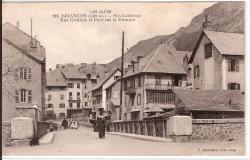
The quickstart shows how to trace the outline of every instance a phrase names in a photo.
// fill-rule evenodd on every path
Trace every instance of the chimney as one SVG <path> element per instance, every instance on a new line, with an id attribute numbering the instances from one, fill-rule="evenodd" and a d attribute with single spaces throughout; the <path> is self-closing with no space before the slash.
<path id="1" fill-rule="evenodd" d="M 19 30 L 20 28 L 20 24 L 18 20 L 16 23 L 16 26 Z"/>
<path id="2" fill-rule="evenodd" d="M 137 59 L 139 65 L 141 58 L 144 56 L 137 56 Z"/>

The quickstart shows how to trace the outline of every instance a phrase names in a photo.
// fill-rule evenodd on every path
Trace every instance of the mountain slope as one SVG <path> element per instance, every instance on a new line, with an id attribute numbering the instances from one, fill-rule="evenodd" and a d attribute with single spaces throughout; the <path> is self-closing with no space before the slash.
<path id="1" fill-rule="evenodd" d="M 205 28 L 202 28 L 205 18 L 207 14 L 208 20 L 213 23 L 205 29 L 210 30 L 226 32 L 244 33 L 244 2 L 219 2 L 206 9 L 199 15 L 193 18 L 188 26 L 182 27 L 177 31 L 174 34 L 157 36 L 150 39 L 144 40 L 139 42 L 135 45 L 130 48 L 125 54 L 124 59 L 125 59 L 125 63 L 129 62 L 133 59 L 140 55 L 141 56 L 145 56 L 152 52 L 156 47 L 162 43 L 166 43 L 171 44 L 175 46 L 177 50 L 181 50 L 192 51 L 196 43 L 201 32 Z M 118 58 L 107 64 L 107 66 L 110 70 L 116 68 L 120 66 L 120 58 Z"/>

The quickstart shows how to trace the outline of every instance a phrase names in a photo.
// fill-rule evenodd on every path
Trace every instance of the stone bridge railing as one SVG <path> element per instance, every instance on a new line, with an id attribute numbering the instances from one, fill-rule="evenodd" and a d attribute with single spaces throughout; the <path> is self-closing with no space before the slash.
<path id="1" fill-rule="evenodd" d="M 125 121 L 117 121 L 112 123 L 112 127 L 114 132 L 118 132 L 127 133 L 137 134 L 151 136 L 164 137 L 168 137 L 167 134 L 167 119 L 155 119 L 153 120 L 143 120 Z"/>

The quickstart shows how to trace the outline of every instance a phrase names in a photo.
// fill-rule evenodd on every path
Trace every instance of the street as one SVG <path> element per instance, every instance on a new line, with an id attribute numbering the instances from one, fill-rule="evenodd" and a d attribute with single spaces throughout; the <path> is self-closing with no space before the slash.
<path id="1" fill-rule="evenodd" d="M 79 129 L 75 130 L 69 129 L 56 131 L 55 134 L 54 140 L 52 144 L 33 146 L 9 147 L 3 147 L 3 155 L 6 156 L 57 156 L 61 155 L 68 156 L 99 156 L 103 155 L 110 156 L 167 156 L 174 155 L 178 156 L 201 155 L 243 155 L 245 151 L 244 150 L 244 140 L 232 141 L 214 141 L 192 142 L 174 143 L 176 142 L 155 142 L 139 140 L 130 138 L 106 134 L 106 139 L 98 139 L 98 132 L 93 132 L 93 129 L 81 126 Z"/>

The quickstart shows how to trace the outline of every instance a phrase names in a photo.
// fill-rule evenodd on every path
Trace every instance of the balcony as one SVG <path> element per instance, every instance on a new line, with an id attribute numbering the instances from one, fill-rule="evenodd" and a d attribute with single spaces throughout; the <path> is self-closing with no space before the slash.
<path id="1" fill-rule="evenodd" d="M 181 88 L 181 86 L 175 86 L 167 84 L 158 84 L 160 85 L 152 84 L 146 84 L 145 86 L 146 90 L 167 90 L 175 88 Z"/>
<path id="2" fill-rule="evenodd" d="M 135 95 L 136 94 L 135 87 L 133 86 L 129 86 L 131 87 L 127 87 L 125 91 L 125 94 L 128 95 Z"/>
<path id="3" fill-rule="evenodd" d="M 77 100 L 69 99 L 68 102 L 71 103 L 81 103 L 81 100 Z"/>

